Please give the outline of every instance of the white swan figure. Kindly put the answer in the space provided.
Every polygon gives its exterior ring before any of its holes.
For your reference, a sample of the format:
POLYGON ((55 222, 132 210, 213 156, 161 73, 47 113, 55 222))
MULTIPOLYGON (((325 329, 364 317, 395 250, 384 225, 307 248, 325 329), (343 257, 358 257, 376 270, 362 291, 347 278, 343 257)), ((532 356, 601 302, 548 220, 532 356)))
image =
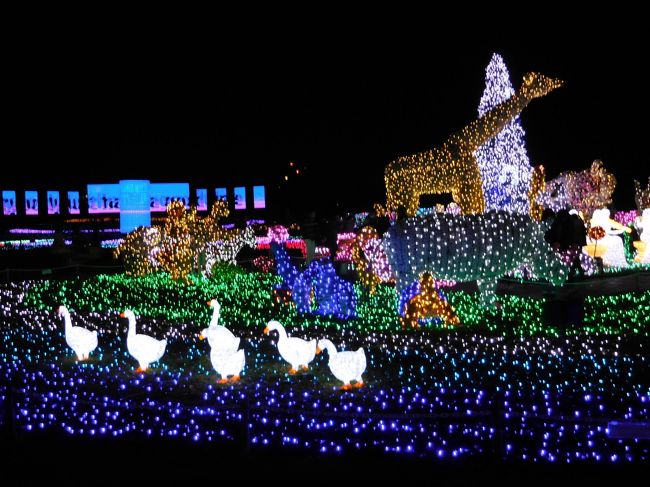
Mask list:
POLYGON ((229 379, 234 382, 239 380, 241 371, 245 364, 245 355, 243 349, 233 352, 221 349, 212 348, 210 355, 210 357, 213 367, 220 376, 219 383, 225 383, 229 381, 228 377, 233 376, 229 379))
POLYGON ((136 334, 136 322, 134 313, 130 310, 126 310, 119 316, 128 318, 129 328, 127 338, 127 347, 128 351, 139 363, 139 367, 135 372, 145 372, 149 366, 150 363, 159 360, 164 354, 167 343, 167 339, 158 340, 150 336, 142 334, 136 334))
POLYGON ((98 344, 97 331, 91 331, 82 327, 76 326, 72 326, 69 311, 65 306, 62 305, 57 308, 57 315, 64 317, 66 343, 71 347, 76 354, 79 361, 86 360, 91 352, 96 348, 98 344))
POLYGON ((220 312, 220 305, 216 298, 208 302, 208 305, 213 307, 213 313, 209 327, 202 330, 199 336, 200 341, 207 338, 212 349, 216 348, 222 350, 229 351, 233 353, 238 350, 240 342, 240 338, 234 336, 232 332, 225 327, 218 324, 220 312))
POLYGON ((284 328, 279 322, 272 320, 267 325, 264 331, 265 334, 269 334, 273 330, 279 331, 279 339, 277 343, 277 347, 280 354, 284 359, 291 364, 290 374, 295 374, 299 368, 308 369, 308 365, 314 358, 317 351, 317 340, 308 341, 295 337, 288 337, 284 328))
POLYGON ((329 355, 329 367, 333 375, 344 383, 342 389, 348 389, 352 387, 350 382, 356 379, 356 386, 360 387, 364 385, 362 375, 366 368, 366 356, 363 348, 360 348, 356 351, 343 351, 339 352, 331 341, 327 339, 322 339, 318 341, 318 349, 327 350, 329 355))

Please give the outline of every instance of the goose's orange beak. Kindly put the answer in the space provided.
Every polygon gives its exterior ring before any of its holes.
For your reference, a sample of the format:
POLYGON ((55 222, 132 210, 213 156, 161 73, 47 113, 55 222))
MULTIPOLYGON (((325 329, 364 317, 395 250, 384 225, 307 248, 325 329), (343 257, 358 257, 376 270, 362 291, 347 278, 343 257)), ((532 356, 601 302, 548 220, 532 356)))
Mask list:
POLYGON ((125 313, 123 312, 121 312, 120 315, 121 318, 125 318, 125 313))
POLYGON ((264 334, 269 334, 270 330, 268 326, 266 326, 264 330, 264 334))
POLYGON ((211 301, 207 301, 207 305, 210 306, 211 305, 211 301))
POLYGON ((316 346, 316 352, 315 350, 316 355, 320 354, 322 351, 322 349, 320 347, 316 346))
POLYGON ((201 334, 199 334, 199 340, 203 340, 205 337, 201 334))

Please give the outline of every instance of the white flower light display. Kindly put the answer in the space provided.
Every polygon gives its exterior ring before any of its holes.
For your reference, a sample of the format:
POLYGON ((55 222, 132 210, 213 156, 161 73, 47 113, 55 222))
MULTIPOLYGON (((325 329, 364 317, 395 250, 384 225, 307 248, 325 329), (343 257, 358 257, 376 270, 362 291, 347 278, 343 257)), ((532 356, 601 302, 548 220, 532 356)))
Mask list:
MULTIPOLYGON (((602 258, 604 267, 613 267, 624 268, 628 266, 625 256, 625 252, 622 239, 618 236, 629 229, 624 227, 614 220, 610 219, 610 211, 606 208, 602 208, 594 211, 590 223, 590 228, 601 227, 605 230, 606 234, 603 238, 598 240, 597 245, 605 249, 602 258)), ((589 244, 596 244, 596 241, 588 237, 587 240, 589 244)))
POLYGON ((328 339, 322 339, 318 341, 318 350, 326 350, 329 355, 329 360, 328 364, 331 372, 337 379, 343 382, 342 389, 348 389, 352 387, 351 381, 356 381, 355 387, 361 387, 364 385, 362 375, 365 371, 366 367, 366 356, 363 348, 353 351, 338 351, 333 343, 328 339))
POLYGON ((300 369, 307 370, 309 363, 315 358, 317 347, 317 340, 312 340, 308 341, 295 337, 288 337, 285 328, 277 321, 273 320, 269 321, 263 333, 268 334, 275 329, 279 335, 279 339, 277 343, 278 350, 283 359, 291 364, 290 374, 295 374, 300 369))
POLYGON ((139 367, 135 372, 145 372, 149 366, 150 363, 158 360, 164 355, 167 343, 167 339, 158 340, 150 336, 136 333, 136 321, 134 313, 129 310, 125 310, 120 316, 128 319, 129 325, 127 339, 127 347, 129 354, 135 358, 139 363, 139 367))
MULTIPOLYGON (((496 135, 477 149, 476 158, 480 169, 486 210, 502 210, 525 214, 529 213, 528 191, 530 187, 532 170, 525 146, 524 139, 525 133, 521 125, 520 116, 517 116, 496 135)), ((486 69, 486 85, 478 109, 479 117, 483 117, 490 109, 507 100, 515 94, 507 68, 501 56, 495 53, 486 69)))
POLYGON ((63 317, 65 325, 65 336, 66 342, 70 348, 72 348, 77 356, 78 360, 82 361, 88 359, 91 352, 94 351, 98 344, 97 331, 95 330, 92 331, 78 326, 72 326, 69 310, 64 306, 59 306, 57 310, 58 315, 63 317))
POLYGON ((419 279, 422 272, 429 272, 437 279, 448 279, 461 282, 477 280, 484 300, 491 301, 498 278, 524 264, 529 264, 538 276, 557 285, 562 284, 566 277, 566 270, 544 238, 543 227, 528 216, 503 212, 489 212, 483 215, 456 216, 441 214, 434 214, 410 218, 391 227, 384 236, 384 245, 390 264, 396 275, 398 288, 401 289, 419 279))

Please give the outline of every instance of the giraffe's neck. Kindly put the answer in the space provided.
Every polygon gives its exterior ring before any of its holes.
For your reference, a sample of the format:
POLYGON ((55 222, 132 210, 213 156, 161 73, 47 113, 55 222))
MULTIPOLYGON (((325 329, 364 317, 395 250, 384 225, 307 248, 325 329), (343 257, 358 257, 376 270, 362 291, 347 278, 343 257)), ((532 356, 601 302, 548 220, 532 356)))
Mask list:
POLYGON ((467 149, 473 153, 482 145, 497 134, 509 123, 520 114, 523 109, 527 106, 531 99, 526 88, 522 87, 511 97, 507 100, 497 105, 483 115, 484 116, 472 122, 460 131, 452 135, 448 142, 457 144, 462 143, 467 149))

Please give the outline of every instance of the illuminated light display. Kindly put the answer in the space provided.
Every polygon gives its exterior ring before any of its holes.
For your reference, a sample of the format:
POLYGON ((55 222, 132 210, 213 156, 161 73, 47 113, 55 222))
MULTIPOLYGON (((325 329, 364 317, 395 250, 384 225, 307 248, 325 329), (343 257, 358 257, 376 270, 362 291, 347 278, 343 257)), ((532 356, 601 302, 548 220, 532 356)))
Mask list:
POLYGON ((366 243, 372 239, 378 240, 378 235, 376 230, 372 227, 363 227, 353 242, 351 248, 351 256, 354 267, 358 275, 360 283, 367 289, 372 296, 375 292, 376 286, 382 281, 374 271, 370 262, 366 257, 365 252, 366 243))
POLYGON ((198 188, 196 189, 197 207, 197 211, 207 211, 208 207, 207 200, 207 189, 205 188, 198 188))
POLYGON ((602 161, 596 159, 591 165, 590 169, 578 172, 571 171, 562 173, 556 178, 546 183, 546 187, 537 198, 537 203, 556 212, 565 209, 575 209, 579 211, 584 221, 589 221, 594 210, 611 205, 611 198, 616 185, 616 178, 604 169, 602 161))
POLYGON ((624 268, 628 265, 626 260, 623 242, 619 235, 624 232, 631 232, 630 228, 623 226, 614 220, 610 219, 610 211, 605 208, 593 210, 593 215, 590 221, 590 229, 588 232, 588 246, 585 250, 589 253, 591 244, 594 248, 594 254, 589 254, 593 257, 601 257, 603 261, 603 267, 609 267, 624 268))
POLYGON ((160 340, 148 335, 136 333, 136 321, 134 313, 129 310, 125 310, 119 317, 127 318, 128 322, 127 348, 130 355, 138 361, 139 366, 136 370, 137 373, 144 372, 148 369, 150 363, 158 361, 164 355, 167 344, 167 339, 160 340))
MULTIPOLYGON (((524 214, 529 214, 529 202, 528 193, 531 186, 531 168, 524 142, 525 133, 521 125, 521 117, 517 116, 503 127, 501 131, 478 148, 475 155, 481 173, 485 210, 501 210, 524 214)), ((485 81, 486 85, 478 109, 478 114, 481 118, 491 109, 515 95, 508 70, 501 56, 495 53, 486 69, 485 81)))
POLYGON ((545 189, 545 170, 543 165, 534 166, 531 178, 531 186, 528 193, 529 203, 529 215, 538 222, 542 220, 543 206, 537 202, 539 195, 543 193, 545 189))
POLYGON ((226 203, 226 208, 227 206, 228 199, 227 194, 227 188, 220 187, 222 188, 215 188, 215 196, 217 200, 218 201, 222 201, 226 203))
MULTIPOLYGON (((249 377, 242 385, 218 387, 209 378, 213 371, 196 339, 196 322, 208 320, 207 307, 197 297, 205 292, 215 296, 217 287, 230 299, 239 299, 242 307, 228 313, 264 313, 262 288, 249 288, 257 279, 205 283, 210 289, 178 287, 164 275, 131 280, 117 275, 86 280, 0 284, 3 319, 0 323, 0 396, 4 395, 2 384, 13 384, 14 428, 27 439, 36 432, 67 437, 128 439, 171 438, 192 442, 228 445, 241 441, 245 425, 251 447, 262 449, 287 447, 313 453, 381 453, 444 462, 503 459, 539 465, 578 464, 591 469, 595 464, 645 465, 650 458, 648 442, 608 438, 607 425, 612 419, 644 422, 650 414, 645 346, 650 312, 650 292, 586 298, 585 326, 558 332, 531 326, 543 300, 509 297, 500 311, 480 308, 471 294, 458 293, 459 301, 471 302, 479 327, 486 316, 498 317, 497 335, 463 330, 436 333, 403 334, 377 327, 377 316, 368 319, 368 328, 330 330, 335 343, 356 342, 365 349, 372 386, 349 392, 332 391, 333 380, 324 357, 306 378, 288 381, 277 365, 277 351, 259 345, 259 320, 242 322, 253 350, 247 358, 263 375, 249 377), (182 345, 164 365, 143 376, 123 373, 130 368, 130 360, 115 324, 115 313, 105 309, 124 299, 147 303, 142 309, 156 320, 144 320, 140 328, 166 329, 182 345), (32 309, 36 299, 73 298, 81 298, 76 316, 88 326, 102 330, 102 342, 93 360, 76 368, 60 363, 68 351, 49 309, 32 309), (513 323, 531 324, 512 333, 513 323)), ((320 316, 296 326, 306 331, 325 322, 320 316)), ((386 298, 389 286, 380 286, 372 302, 386 298)))
POLYGON ((88 359, 91 353, 96 349, 98 344, 97 330, 90 330, 77 326, 72 326, 70 314, 66 306, 60 305, 57 310, 58 315, 64 319, 65 329, 65 339, 67 344, 75 353, 79 362, 88 359))
POLYGON ((202 339, 207 339, 212 350, 221 350, 225 352, 235 353, 238 350, 240 342, 240 338, 234 336, 234 335, 226 326, 218 325, 221 307, 217 299, 208 300, 208 305, 213 308, 213 314, 209 326, 201 331, 199 338, 202 339))
POLYGON ((266 207, 265 192, 265 186, 253 186, 253 205, 254 209, 263 209, 266 207))
POLYGON ((124 264, 126 274, 132 276, 144 276, 157 271, 159 268, 159 263, 157 258, 157 254, 160 250, 162 236, 159 227, 156 226, 152 227, 142 227, 135 230, 128 234, 115 250, 113 255, 116 258, 122 257, 124 264))
POLYGON ((244 210, 247 208, 246 197, 246 187, 234 187, 234 210, 244 210))
POLYGON ((362 376, 366 368, 366 357, 364 349, 361 347, 355 351, 337 351, 336 346, 328 339, 322 339, 317 342, 318 350, 327 351, 329 356, 328 365, 333 375, 339 380, 343 382, 342 388, 346 390, 352 387, 351 382, 355 381, 354 387, 362 387, 364 384, 362 376))
POLYGON ((3 215, 7 216, 10 215, 17 215, 16 191, 2 190, 3 206, 3 215))
POLYGON ((418 320, 436 317, 441 317, 447 326, 454 325, 458 325, 460 322, 453 308, 436 287, 435 281, 430 273, 424 272, 419 281, 419 292, 412 298, 407 303, 404 310, 404 316, 402 322, 402 329, 419 327, 418 320))
POLYGON ((68 214, 80 214, 80 199, 78 191, 68 191, 67 194, 68 206, 67 204, 68 214))
POLYGON ((566 277, 566 270, 544 238, 543 227, 528 216, 503 212, 489 212, 483 215, 454 216, 435 213, 421 217, 407 219, 392 226, 385 235, 383 242, 389 262, 396 275, 398 287, 402 289, 420 278, 421 273, 430 272, 436 279, 447 279, 459 282, 477 280, 483 299, 490 303, 499 277, 518 268, 523 264, 530 265, 536 275, 557 285, 562 284, 566 277))
POLYGON ((47 206, 48 210, 47 211, 48 215, 60 214, 60 200, 59 191, 47 191, 47 206))
POLYGON ((640 241, 633 242, 637 250, 637 253, 635 258, 635 262, 643 264, 650 264, 650 207, 646 207, 643 211, 641 216, 636 219, 636 227, 640 235, 640 241))
POLYGON ((357 234, 353 232, 347 232, 343 233, 337 233, 337 249, 336 256, 334 260, 344 262, 351 262, 352 258, 351 253, 351 247, 353 243, 357 236, 357 234))
POLYGON ((308 341, 297 337, 288 337, 285 328, 278 321, 270 320, 263 332, 268 335, 271 331, 277 331, 279 335, 277 346, 279 352, 283 359, 288 362, 291 366, 289 373, 294 374, 301 370, 307 370, 309 365, 315 357, 317 350, 317 340, 312 340, 308 341))
POLYGON ((252 227, 247 227, 244 229, 233 229, 227 234, 223 240, 216 240, 206 243, 203 250, 206 258, 205 272, 207 276, 211 275, 213 266, 218 263, 227 263, 236 264, 236 256, 244 246, 248 246, 252 248, 256 248, 256 238, 252 227))
POLYGON ((614 215, 614 220, 620 224, 624 226, 630 226, 634 225, 634 223, 639 214, 636 210, 630 210, 628 211, 617 211, 614 215))
POLYGON ((150 182, 147 180, 120 180, 119 185, 120 217, 120 232, 126 234, 140 227, 151 227, 151 216, 148 196, 150 188, 150 182))
POLYGON ((308 267, 302 271, 292 264, 286 250, 274 242, 271 247, 276 263, 277 272, 283 281, 282 287, 291 291, 291 296, 295 303, 298 313, 307 314, 311 313, 325 316, 329 315, 344 319, 355 317, 357 300, 353 285, 338 276, 331 262, 322 263, 318 261, 312 261, 308 267))
POLYGON ((234 351, 218 348, 212 348, 210 352, 210 359, 213 367, 220 376, 219 383, 226 383, 230 381, 234 382, 239 381, 241 372, 245 365, 245 354, 243 349, 234 351))
POLYGON ((88 208, 88 214, 111 213, 120 213, 120 188, 119 184, 87 184, 88 208))
POLYGON ((38 191, 29 190, 25 192, 25 215, 39 215, 39 210, 38 191))
POLYGON ((175 201, 169 204, 168 213, 163 227, 139 228, 129 234, 113 253, 115 257, 123 257, 127 273, 136 276, 141 276, 157 271, 168 271, 174 280, 187 282, 188 275, 194 270, 200 270, 209 276, 215 264, 223 262, 234 264, 236 256, 244 245, 255 246, 255 236, 251 226, 243 230, 221 228, 218 220, 229 213, 224 201, 215 202, 209 215, 202 219, 198 217, 195 207, 187 211, 182 201, 175 201))
POLYGON ((387 209, 396 211, 402 206, 408 216, 414 216, 418 210, 420 196, 426 194, 451 192, 454 200, 461 208, 464 214, 479 214, 484 212, 485 207, 480 170, 474 155, 477 149, 498 133, 520 113, 532 99, 540 97, 561 86, 562 81, 548 78, 538 73, 529 73, 524 76, 524 80, 520 89, 506 101, 495 106, 481 117, 450 137, 440 148, 403 157, 389 163, 385 170, 385 181, 387 193, 387 209))
POLYGON ((650 208, 650 178, 649 176, 647 186, 645 190, 643 190, 640 184, 637 180, 634 180, 635 192, 635 201, 637 208, 638 212, 643 212, 646 208, 650 208))

